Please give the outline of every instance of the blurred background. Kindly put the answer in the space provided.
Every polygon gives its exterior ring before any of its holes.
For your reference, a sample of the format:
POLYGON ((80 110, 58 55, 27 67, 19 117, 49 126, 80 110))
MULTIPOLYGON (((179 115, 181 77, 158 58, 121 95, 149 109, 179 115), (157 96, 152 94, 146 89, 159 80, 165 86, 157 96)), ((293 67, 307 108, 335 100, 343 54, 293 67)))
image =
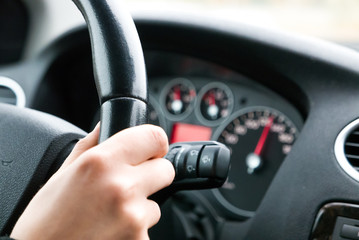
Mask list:
POLYGON ((139 10, 151 11, 151 9, 171 12, 172 11, 184 11, 192 13, 207 15, 216 18, 228 19, 252 24, 301 34, 314 36, 347 45, 359 49, 359 0, 126 0, 131 8, 136 11, 139 10))

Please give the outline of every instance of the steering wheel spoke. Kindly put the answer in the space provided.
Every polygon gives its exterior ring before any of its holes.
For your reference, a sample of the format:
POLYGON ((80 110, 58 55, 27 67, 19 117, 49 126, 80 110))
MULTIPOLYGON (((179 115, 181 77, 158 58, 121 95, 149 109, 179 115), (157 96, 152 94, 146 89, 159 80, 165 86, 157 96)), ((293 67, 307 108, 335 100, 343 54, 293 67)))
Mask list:
POLYGON ((0 199, 0 232, 2 235, 10 232, 14 224, 29 202, 39 189, 60 166, 75 143, 87 133, 65 121, 51 115, 36 111, 4 104, 0 104, 0 177, 0 187, 2 197, 0 199))

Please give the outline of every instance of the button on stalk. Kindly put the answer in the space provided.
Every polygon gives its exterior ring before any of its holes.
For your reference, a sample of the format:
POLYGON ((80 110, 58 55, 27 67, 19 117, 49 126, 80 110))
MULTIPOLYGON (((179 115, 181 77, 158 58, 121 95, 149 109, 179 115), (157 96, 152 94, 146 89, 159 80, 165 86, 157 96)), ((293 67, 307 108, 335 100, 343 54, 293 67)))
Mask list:
POLYGON ((230 163, 230 150, 223 144, 213 141, 208 141, 206 142, 188 142, 176 143, 171 145, 167 155, 164 157, 170 161, 174 167, 176 173, 174 182, 168 187, 155 194, 150 198, 161 204, 168 197, 175 192, 181 190, 189 190, 214 188, 222 186, 227 179, 230 163))

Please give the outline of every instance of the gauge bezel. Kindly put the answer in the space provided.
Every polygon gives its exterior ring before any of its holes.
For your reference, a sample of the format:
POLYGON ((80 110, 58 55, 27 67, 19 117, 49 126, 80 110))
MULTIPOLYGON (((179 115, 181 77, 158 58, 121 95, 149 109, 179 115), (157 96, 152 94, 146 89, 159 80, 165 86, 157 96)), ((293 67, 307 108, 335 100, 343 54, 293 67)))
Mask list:
POLYGON ((163 109, 164 114, 168 120, 173 121, 180 121, 188 117, 192 112, 197 101, 197 93, 196 88, 192 82, 189 79, 181 77, 180 78, 176 78, 168 82, 163 89, 160 95, 160 103, 163 109), (166 105, 166 98, 170 89, 178 83, 184 84, 195 90, 196 95, 193 100, 188 107, 184 112, 178 115, 175 115, 169 112, 166 105))
MULTIPOLYGON (((212 140, 217 141, 219 137, 226 127, 237 118, 249 112, 269 110, 271 114, 272 112, 277 113, 277 115, 285 116, 286 120, 290 126, 296 129, 295 137, 298 139, 299 129, 294 123, 287 115, 280 111, 274 108, 267 106, 251 106, 239 110, 233 113, 225 122, 222 127, 218 127, 212 137, 212 140)), ((255 211, 245 210, 235 206, 226 199, 218 189, 212 189, 211 191, 214 196, 221 206, 226 210, 240 217, 244 217, 249 218, 255 216, 255 211)), ((284 161, 286 157, 282 160, 284 161)))
POLYGON ((229 118, 231 117, 233 109, 234 109, 234 96, 231 90, 225 83, 219 82, 211 82, 202 87, 197 96, 198 102, 196 106, 195 111, 196 116, 200 123, 201 123, 206 126, 213 127, 217 126, 225 121, 229 118), (209 120, 204 117, 201 111, 201 104, 203 96, 208 92, 208 90, 212 89, 214 88, 218 88, 223 90, 227 95, 229 103, 228 106, 228 116, 226 117, 222 117, 216 120, 209 120))

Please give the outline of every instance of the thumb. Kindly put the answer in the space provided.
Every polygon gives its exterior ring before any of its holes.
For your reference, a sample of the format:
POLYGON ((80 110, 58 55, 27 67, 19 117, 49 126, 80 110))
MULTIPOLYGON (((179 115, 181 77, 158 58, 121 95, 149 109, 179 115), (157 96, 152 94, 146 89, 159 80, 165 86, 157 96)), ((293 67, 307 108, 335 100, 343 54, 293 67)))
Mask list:
POLYGON ((79 141, 75 146, 71 153, 67 158, 59 170, 61 170, 65 168, 71 164, 73 162, 83 153, 98 144, 98 140, 100 127, 100 121, 96 126, 93 131, 88 134, 85 138, 79 140, 79 141))

